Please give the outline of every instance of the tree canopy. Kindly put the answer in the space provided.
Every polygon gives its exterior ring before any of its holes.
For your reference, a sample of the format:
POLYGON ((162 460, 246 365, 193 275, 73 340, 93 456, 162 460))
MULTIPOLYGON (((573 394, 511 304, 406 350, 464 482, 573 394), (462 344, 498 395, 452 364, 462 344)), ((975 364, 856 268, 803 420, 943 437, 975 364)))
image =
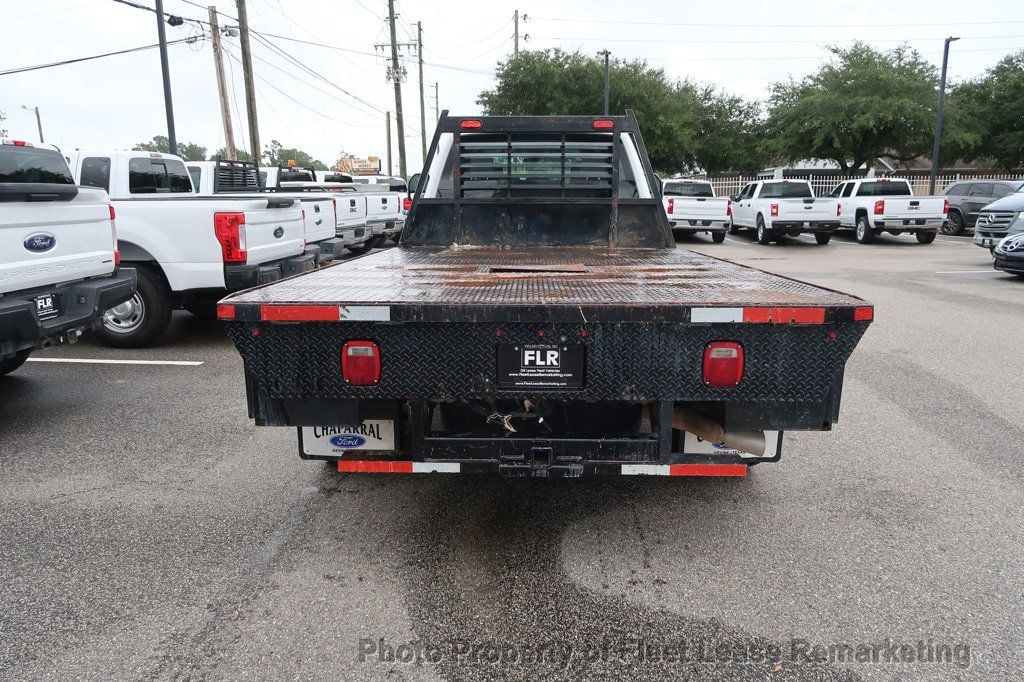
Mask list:
POLYGON ((987 160, 1000 169, 1011 170, 1024 166, 1024 50, 1005 57, 981 77, 956 86, 949 95, 942 156, 944 160, 960 158, 970 161, 987 160))
MULTIPOLYGON (((194 143, 182 143, 180 141, 177 145, 177 155, 187 161, 202 161, 206 160, 207 147, 194 143)), ((168 137, 161 135, 155 135, 150 142, 137 143, 132 150, 141 151, 147 151, 165 153, 170 153, 170 146, 168 137)))
POLYGON ((290 161, 294 161, 294 165, 304 167, 311 167, 317 170, 328 170, 327 166, 307 153, 296 148, 284 148, 281 142, 277 140, 271 140, 270 144, 265 147, 263 154, 263 162, 270 166, 288 166, 290 161))
MULTIPOLYGON (((242 161, 252 161, 252 156, 245 150, 236 148, 235 160, 242 161)), ((228 155, 226 147, 222 147, 214 152, 210 157, 211 160, 219 159, 224 160, 228 159, 228 155)))

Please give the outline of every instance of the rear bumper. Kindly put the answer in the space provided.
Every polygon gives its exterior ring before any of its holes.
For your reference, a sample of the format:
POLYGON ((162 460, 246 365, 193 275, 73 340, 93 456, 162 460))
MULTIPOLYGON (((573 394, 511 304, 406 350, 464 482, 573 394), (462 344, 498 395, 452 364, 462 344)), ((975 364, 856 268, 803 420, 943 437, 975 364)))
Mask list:
POLYGON ((994 252, 993 257, 994 257, 993 268, 1002 271, 1015 274, 1024 274, 1024 258, 1011 258, 994 252))
POLYGON ((111 276, 63 286, 45 288, 22 293, 9 294, 0 300, 0 358, 18 351, 67 340, 77 340, 77 332, 88 330, 99 326, 105 311, 131 298, 136 289, 136 271, 132 268, 121 268, 111 276), (53 296, 57 303, 58 316, 45 320, 39 320, 36 313, 36 299, 41 296, 53 296))
POLYGON ((780 221, 776 220, 771 223, 770 229, 777 230, 797 230, 809 232, 830 232, 839 228, 840 224, 838 220, 832 221, 780 221))
POLYGON ((236 291, 271 282, 313 270, 316 266, 319 248, 312 252, 308 246, 305 253, 289 258, 253 265, 248 264, 226 265, 224 269, 225 287, 228 291, 236 291))
POLYGON ((878 229, 893 230, 898 230, 907 232, 918 231, 934 231, 939 229, 946 222, 945 218, 890 218, 884 217, 880 219, 873 220, 873 226, 878 229))
POLYGON ((670 220, 670 226, 674 231, 685 232, 696 232, 701 231, 712 232, 725 231, 727 227, 725 220, 680 219, 679 220, 670 220))
POLYGON ((345 245, 345 240, 340 238, 335 237, 316 242, 314 246, 319 248, 317 264, 322 264, 330 262, 341 256, 343 250, 345 245))

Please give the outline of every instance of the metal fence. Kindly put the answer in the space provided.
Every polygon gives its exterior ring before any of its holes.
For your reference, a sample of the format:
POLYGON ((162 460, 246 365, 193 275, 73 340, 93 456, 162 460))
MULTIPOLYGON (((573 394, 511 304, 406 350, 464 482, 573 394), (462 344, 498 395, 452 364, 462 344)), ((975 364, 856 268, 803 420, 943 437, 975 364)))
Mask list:
MULTIPOLYGON (((714 177, 694 176, 694 179, 708 180, 712 185, 717 196, 729 196, 738 194, 744 185, 751 182, 773 179, 765 176, 744 176, 714 177)), ((839 183, 852 179, 863 179, 864 175, 853 176, 843 175, 787 174, 784 179, 809 180, 816 196, 828 195, 839 183)), ((978 179, 1014 179, 1024 181, 1024 173, 963 172, 938 175, 936 186, 936 193, 955 181, 978 179)), ((899 174, 898 172, 876 177, 898 177, 909 180, 916 195, 928 195, 930 181, 929 176, 914 174, 899 174)))

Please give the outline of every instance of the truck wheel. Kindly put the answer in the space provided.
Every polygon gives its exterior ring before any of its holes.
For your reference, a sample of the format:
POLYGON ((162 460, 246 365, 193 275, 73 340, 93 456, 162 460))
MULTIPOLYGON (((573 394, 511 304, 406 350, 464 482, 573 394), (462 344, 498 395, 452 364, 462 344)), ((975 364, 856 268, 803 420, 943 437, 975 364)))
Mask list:
POLYGON ((106 345, 122 348, 136 348, 148 345, 164 332, 169 324, 172 311, 172 304, 170 292, 158 274, 144 267, 137 267, 137 293, 129 300, 106 311, 103 317, 103 323, 97 334, 106 345))
POLYGON ((959 235, 964 232, 965 226, 963 217, 958 210, 952 210, 948 213, 947 222, 941 227, 943 234, 954 235, 959 235))
POLYGON ((722 243, 725 241, 726 233, 722 231, 711 232, 712 240, 715 243, 722 243))
POLYGON ((814 234, 815 239, 817 244, 821 245, 825 245, 829 243, 831 238, 831 233, 823 233, 819 232, 814 234))
POLYGON ((862 244, 869 244, 873 242, 875 238, 875 234, 869 224, 867 217, 862 215, 857 219, 856 226, 856 240, 862 244))
POLYGON ((374 246, 372 239, 359 245, 346 247, 350 252, 357 255, 361 255, 366 253, 370 251, 374 246))
POLYGON ((9 374, 23 365, 31 353, 31 349, 18 351, 14 356, 0 360, 0 377, 9 374))
POLYGON ((756 221, 757 240, 760 245, 769 245, 771 242, 771 236, 768 230, 767 230, 762 216, 758 214, 756 221))
POLYGON ((930 244, 935 241, 937 233, 932 231, 919 231, 915 233, 917 241, 921 244, 930 244))

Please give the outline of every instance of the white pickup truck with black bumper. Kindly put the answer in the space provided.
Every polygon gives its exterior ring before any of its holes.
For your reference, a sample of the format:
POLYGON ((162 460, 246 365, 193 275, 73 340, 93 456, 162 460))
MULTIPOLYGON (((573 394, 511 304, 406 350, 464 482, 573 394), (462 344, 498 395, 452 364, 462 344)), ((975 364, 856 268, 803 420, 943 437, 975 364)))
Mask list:
POLYGON ((935 240, 937 232, 947 220, 949 209, 949 200, 943 196, 915 197, 908 180, 895 178, 866 178, 840 183, 828 196, 840 203, 840 228, 854 229, 857 241, 863 244, 874 242, 875 237, 885 232, 894 235, 913 233, 920 244, 930 244, 935 240))
POLYGON ((730 232, 734 233, 743 228, 756 230, 758 243, 767 245, 785 235, 796 236, 802 233, 812 233, 818 244, 823 245, 828 243, 834 230, 839 226, 839 203, 832 198, 816 198, 809 182, 805 180, 782 180, 759 181, 747 184, 738 195, 731 197, 733 202, 730 232))
POLYGON ((708 232, 716 244, 724 242, 729 221, 732 211, 732 201, 727 197, 716 197, 711 182, 696 180, 667 180, 662 183, 662 202, 671 227, 674 233, 693 234, 699 232, 708 232))
POLYGON ((105 310, 129 300, 135 292, 135 270, 120 267, 114 224, 114 210, 102 190, 76 187, 64 158, 57 150, 13 141, 0 143, 0 377, 20 367, 34 349, 62 342, 74 343, 84 331, 99 327, 105 310))
POLYGON ((138 273, 138 292, 130 300, 108 310, 98 334, 106 344, 119 347, 138 347, 150 344, 165 331, 174 308, 183 308, 200 317, 214 317, 216 300, 228 293, 314 269, 317 257, 306 249, 301 203, 295 199, 259 193, 204 197, 195 195, 190 177, 181 158, 165 154, 134 151, 76 151, 68 155, 73 174, 79 184, 106 190, 118 215, 118 247, 125 262, 133 265, 138 273))

